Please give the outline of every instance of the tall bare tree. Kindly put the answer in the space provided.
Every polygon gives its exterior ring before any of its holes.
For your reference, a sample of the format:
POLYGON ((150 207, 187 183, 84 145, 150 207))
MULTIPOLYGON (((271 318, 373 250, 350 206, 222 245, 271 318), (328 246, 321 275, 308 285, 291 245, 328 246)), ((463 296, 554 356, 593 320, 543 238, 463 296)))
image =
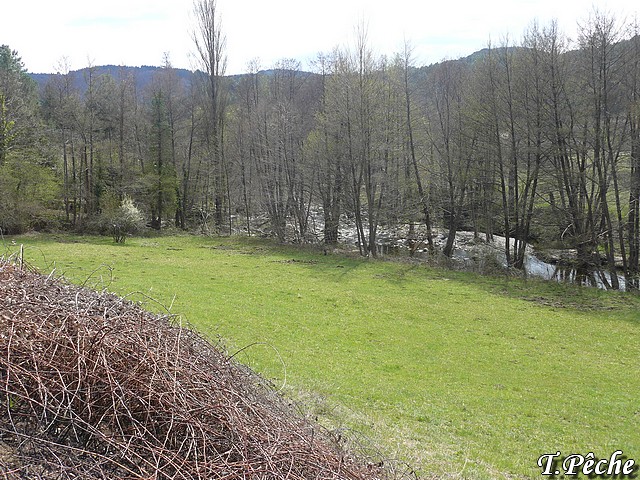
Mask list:
POLYGON ((448 231, 446 244, 443 249, 444 256, 449 257, 453 254, 455 235, 462 225, 469 186, 469 178, 474 158, 477 153, 477 132, 467 126, 467 113, 468 107, 466 87, 467 67, 460 62, 444 62, 436 67, 430 82, 431 87, 428 125, 432 148, 436 157, 435 162, 443 199, 443 219, 448 231))
POLYGON ((338 106, 334 93, 336 89, 339 60, 339 53, 335 51, 330 55, 319 55, 316 64, 320 80, 319 91, 320 100, 316 117, 316 127, 307 140, 307 157, 311 159, 317 172, 317 189, 322 205, 324 221, 323 233, 325 245, 334 246, 338 243, 339 224, 344 204, 343 194, 345 187, 345 149, 341 148, 341 139, 345 139, 344 130, 344 123, 339 120, 341 110, 338 106))
POLYGON ((227 64, 226 49, 226 38, 224 34, 216 0, 194 0, 194 12, 197 24, 193 33, 193 37, 201 67, 207 76, 206 89, 208 102, 209 124, 210 157, 213 180, 214 211, 216 228, 220 229, 223 223, 224 215, 224 200, 226 195, 225 180, 224 147, 224 124, 226 100, 224 89, 224 76, 227 64))
POLYGON ((402 54, 400 58, 402 63, 402 74, 404 97, 406 113, 406 140, 408 147, 412 169, 415 176, 415 181, 424 222, 426 229, 426 239, 428 248, 430 253, 434 254, 431 213, 431 207, 429 203, 428 193, 425 187, 418 161, 413 122, 413 114, 411 90, 409 79, 410 75, 410 69, 413 67, 412 48, 409 42, 405 40, 402 54))
MULTIPOLYGON (((582 129, 580 154, 590 166, 587 181, 594 196, 588 211, 591 217, 589 224, 594 249, 602 249, 610 276, 600 278, 605 285, 618 289, 619 283, 616 271, 617 247, 626 265, 626 246, 624 240, 624 225, 618 171, 618 165, 627 134, 627 115, 623 105, 628 95, 621 90, 625 57, 623 53, 625 48, 621 43, 621 28, 614 17, 594 11, 586 24, 582 25, 579 39, 580 51, 579 58, 580 86, 583 108, 579 119, 582 129), (617 212, 613 218, 612 211, 617 212)), ((601 259, 596 255, 595 262, 599 264, 601 259)))
POLYGON ((626 74, 624 75, 625 89, 628 93, 627 117, 629 128, 629 149, 630 169, 628 211, 626 222, 626 230, 628 241, 628 255, 625 275, 627 288, 640 289, 640 24, 636 22, 631 29, 632 37, 627 51, 626 74))

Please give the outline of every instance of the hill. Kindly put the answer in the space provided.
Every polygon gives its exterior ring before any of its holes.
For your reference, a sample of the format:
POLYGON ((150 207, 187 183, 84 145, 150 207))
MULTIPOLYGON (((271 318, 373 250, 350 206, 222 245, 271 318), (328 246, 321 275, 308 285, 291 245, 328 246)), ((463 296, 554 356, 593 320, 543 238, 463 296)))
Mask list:
MULTIPOLYGON (((133 67, 127 66, 104 65, 93 67, 93 74, 96 78, 102 75, 110 75, 117 81, 129 78, 134 78, 136 89, 139 92, 143 91, 157 73, 162 70, 162 67, 150 66, 133 67)), ((84 68, 70 72, 74 81, 74 87, 82 93, 86 91, 89 72, 89 68, 84 68)), ((49 81, 61 73, 30 73, 31 78, 35 80, 41 90, 49 81)), ((174 69, 179 78, 186 82, 188 82, 194 73, 185 69, 174 69)))
MULTIPOLYGON (((104 75, 110 75, 117 81, 128 78, 134 78, 137 92, 142 92, 151 82, 156 74, 161 71, 163 67, 153 66, 143 66, 137 67, 125 66, 106 65, 93 67, 93 74, 97 77, 104 75)), ((86 92, 89 67, 70 72, 74 79, 74 87, 82 93, 86 92)), ((59 73, 29 73, 30 77, 38 84, 40 90, 59 73)), ((176 68, 175 71, 180 79, 186 83, 191 81, 197 74, 201 76, 202 72, 176 68)), ((466 57, 454 60, 470 64, 482 58, 488 53, 488 49, 483 49, 466 57)), ((232 88, 247 74, 236 74, 227 76, 232 88)), ((414 68, 414 72, 423 74, 434 68, 435 64, 414 68)), ((277 71, 275 68, 258 71, 259 75, 271 76, 277 71)), ((305 71, 299 72, 308 76, 312 73, 305 71)))

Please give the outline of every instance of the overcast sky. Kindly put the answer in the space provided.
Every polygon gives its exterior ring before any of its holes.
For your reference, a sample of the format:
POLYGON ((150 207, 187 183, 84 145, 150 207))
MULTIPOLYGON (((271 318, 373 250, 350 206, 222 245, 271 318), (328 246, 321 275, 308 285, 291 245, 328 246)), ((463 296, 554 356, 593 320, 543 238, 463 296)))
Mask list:
MULTIPOLYGON (((353 40, 355 27, 362 18, 368 25, 370 44, 376 53, 391 55, 400 50, 405 37, 414 45, 416 64, 423 65, 468 55, 486 46, 490 40, 497 44, 506 35, 515 40, 519 39, 527 26, 535 19, 543 25, 556 18, 560 27, 569 37, 576 37, 576 23, 587 19, 594 7, 620 18, 633 18, 639 10, 634 0, 497 0, 312 0, 217 0, 227 40, 228 73, 243 73, 250 59, 259 58, 261 67, 268 68, 281 58, 296 58, 304 67, 320 52, 328 52, 336 46, 349 45, 353 40)), ((18 0, 3 3, 0 33, 0 44, 6 44, 18 52, 29 72, 55 72, 64 56, 72 70, 89 65, 161 65, 166 51, 175 67, 195 68, 191 32, 193 28, 193 0, 18 0)))

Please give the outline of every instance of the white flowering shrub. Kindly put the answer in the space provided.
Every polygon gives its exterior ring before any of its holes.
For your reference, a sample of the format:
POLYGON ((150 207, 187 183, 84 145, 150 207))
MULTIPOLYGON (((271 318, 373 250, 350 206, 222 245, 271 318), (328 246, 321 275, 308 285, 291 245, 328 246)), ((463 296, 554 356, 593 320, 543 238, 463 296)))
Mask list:
POLYGON ((126 236, 135 234, 141 231, 144 227, 144 217, 141 211, 136 206, 131 198, 127 196, 125 196, 115 214, 112 218, 112 235, 116 243, 124 243, 126 239, 126 236))

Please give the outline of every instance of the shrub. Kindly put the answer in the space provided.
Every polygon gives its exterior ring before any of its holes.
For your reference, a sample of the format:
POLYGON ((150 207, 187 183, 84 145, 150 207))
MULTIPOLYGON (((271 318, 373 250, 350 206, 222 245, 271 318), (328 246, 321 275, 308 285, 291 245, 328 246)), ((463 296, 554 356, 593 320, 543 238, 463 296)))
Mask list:
POLYGON ((130 197, 125 196, 122 201, 119 207, 110 219, 112 237, 116 243, 124 243, 127 235, 132 235, 140 232, 144 227, 144 218, 142 214, 130 197))

